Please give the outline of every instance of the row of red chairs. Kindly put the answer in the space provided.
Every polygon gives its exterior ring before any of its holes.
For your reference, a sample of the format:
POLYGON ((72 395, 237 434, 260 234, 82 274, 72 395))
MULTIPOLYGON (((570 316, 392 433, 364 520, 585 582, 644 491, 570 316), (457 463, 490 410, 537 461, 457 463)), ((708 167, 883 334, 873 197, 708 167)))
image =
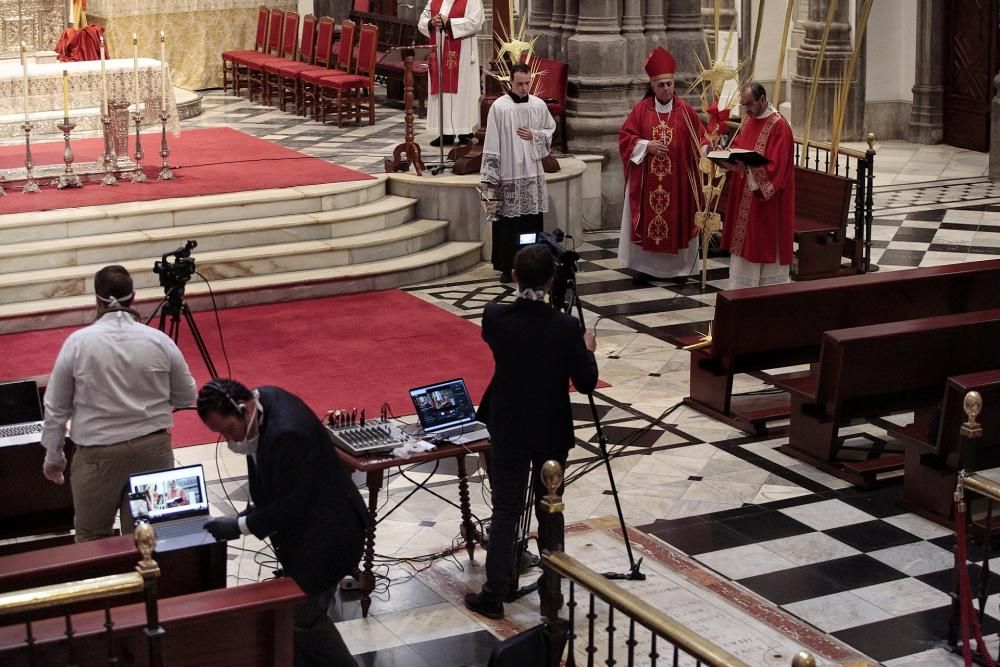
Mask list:
POLYGON ((260 6, 254 50, 229 51, 222 53, 224 90, 238 94, 245 86, 249 100, 254 100, 258 90, 262 104, 276 106, 286 112, 288 101, 293 101, 296 114, 307 115, 310 109, 314 117, 325 124, 328 111, 336 110, 338 126, 342 125, 343 116, 353 114, 359 123, 362 111, 367 111, 369 126, 375 123, 375 103, 374 94, 378 36, 378 26, 363 23, 359 30, 353 21, 346 20, 341 24, 340 41, 334 49, 335 21, 329 17, 317 18, 311 14, 304 17, 301 44, 297 47, 299 14, 295 13, 260 6))

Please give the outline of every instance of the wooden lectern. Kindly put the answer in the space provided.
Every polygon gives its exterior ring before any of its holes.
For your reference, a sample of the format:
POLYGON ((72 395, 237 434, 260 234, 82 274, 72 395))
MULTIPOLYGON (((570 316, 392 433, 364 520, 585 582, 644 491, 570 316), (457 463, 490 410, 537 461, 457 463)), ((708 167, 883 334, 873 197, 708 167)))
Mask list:
POLYGON ((406 170, 412 164, 417 175, 420 176, 425 167, 421 157, 420 147, 415 141, 413 124, 414 118, 413 112, 414 92, 413 65, 415 61, 423 62, 433 50, 434 46, 425 45, 421 46, 407 46, 393 47, 378 63, 387 65, 402 62, 404 67, 405 138, 403 142, 394 148, 392 161, 385 164, 386 171, 391 173, 397 171, 403 154, 407 156, 406 170))

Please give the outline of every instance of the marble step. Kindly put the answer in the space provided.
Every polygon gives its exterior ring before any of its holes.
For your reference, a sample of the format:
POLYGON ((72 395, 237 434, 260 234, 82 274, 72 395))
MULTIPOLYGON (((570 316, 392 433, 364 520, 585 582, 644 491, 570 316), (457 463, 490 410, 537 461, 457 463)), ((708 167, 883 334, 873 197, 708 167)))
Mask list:
MULTIPOLYGON (((399 257, 333 267, 236 277, 213 280, 211 284, 215 304, 220 308, 263 303, 281 302, 305 298, 392 288, 436 279, 470 268, 480 261, 482 242, 445 242, 435 247, 399 257)), ((69 296, 0 305, 0 333, 64 326, 79 326, 93 321, 94 297, 88 294, 69 296)), ((212 309, 213 303, 207 283, 193 281, 186 286, 186 302, 193 311, 212 309)), ((137 307, 147 317, 163 297, 163 290, 158 287, 147 287, 137 290, 137 307)))
MULTIPOLYGON (((251 276, 319 269, 378 261, 420 252, 444 243, 447 239, 448 221, 419 219, 386 229, 329 239, 313 240, 203 252, 195 251, 196 270, 210 281, 251 276)), ((93 294, 93 274, 103 267, 104 262, 39 270, 0 274, 0 304, 93 294)), ((131 272, 136 290, 159 287, 160 276, 152 270, 159 257, 149 256, 120 262, 131 272)), ((198 276, 193 276, 195 282, 200 280, 198 276)))
MULTIPOLYGON (((155 229, 160 227, 197 225, 246 219, 320 213, 346 209, 374 202, 385 196, 387 176, 379 175, 370 180, 280 188, 179 198, 163 199, 0 215, 0 245, 14 243, 106 234, 127 230, 155 229)), ((34 195, 17 196, 58 197, 60 193, 47 191, 34 195)))
POLYGON ((151 229, 123 231, 67 238, 0 244, 0 274, 80 265, 118 263, 129 260, 156 257, 172 252, 190 239, 197 240, 196 257, 203 252, 311 240, 320 240, 384 230, 405 223, 414 217, 415 199, 390 195, 372 202, 349 208, 318 212, 175 226, 161 226, 151 229))

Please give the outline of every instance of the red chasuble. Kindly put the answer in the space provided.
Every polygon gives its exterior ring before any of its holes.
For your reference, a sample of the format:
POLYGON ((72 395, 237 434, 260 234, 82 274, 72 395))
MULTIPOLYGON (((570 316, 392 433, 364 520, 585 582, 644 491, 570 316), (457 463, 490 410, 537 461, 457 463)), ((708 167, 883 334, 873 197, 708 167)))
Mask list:
MULTIPOLYGON (((443 93, 455 95, 458 91, 458 70, 463 40, 453 38, 450 26, 445 28, 444 33, 443 56, 445 67, 442 78, 443 93)), ((430 83, 430 94, 438 95, 437 53, 436 49, 428 55, 428 75, 430 83)), ((448 18, 464 18, 467 0, 455 0, 448 13, 448 18)), ((437 16, 440 12, 443 0, 431 0, 431 16, 437 16)), ((437 42, 438 31, 429 24, 429 44, 436 46, 437 42)))
POLYGON ((722 247, 750 262, 764 264, 775 263, 786 265, 792 264, 795 207, 793 135, 789 123, 777 111, 762 119, 746 118, 730 147, 756 150, 770 160, 768 164, 750 169, 758 186, 757 191, 751 191, 746 172, 729 171, 729 194, 724 221, 722 247))
POLYGON ((701 178, 697 170, 704 128, 691 106, 675 96, 671 113, 656 112, 655 98, 650 96, 636 104, 619 131, 618 140, 628 188, 627 193, 631 216, 631 241, 647 252, 676 254, 679 249, 686 249, 697 232, 694 220, 701 196, 699 191, 697 201, 692 190, 690 171, 700 189, 701 178), (639 139, 659 141, 669 147, 666 155, 654 156, 648 153, 640 165, 629 160, 639 139), (684 120, 685 115, 691 120, 691 126, 684 120), (691 127, 697 136, 692 138, 691 127))

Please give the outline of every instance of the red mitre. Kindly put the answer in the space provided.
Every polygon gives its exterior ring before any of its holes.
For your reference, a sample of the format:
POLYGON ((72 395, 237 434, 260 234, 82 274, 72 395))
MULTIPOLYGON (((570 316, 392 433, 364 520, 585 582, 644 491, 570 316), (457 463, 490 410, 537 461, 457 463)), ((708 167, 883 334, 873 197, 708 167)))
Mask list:
POLYGON ((676 70, 676 62, 672 55, 662 47, 659 46, 650 52, 645 62, 645 70, 650 80, 655 80, 668 75, 673 75, 676 70))

